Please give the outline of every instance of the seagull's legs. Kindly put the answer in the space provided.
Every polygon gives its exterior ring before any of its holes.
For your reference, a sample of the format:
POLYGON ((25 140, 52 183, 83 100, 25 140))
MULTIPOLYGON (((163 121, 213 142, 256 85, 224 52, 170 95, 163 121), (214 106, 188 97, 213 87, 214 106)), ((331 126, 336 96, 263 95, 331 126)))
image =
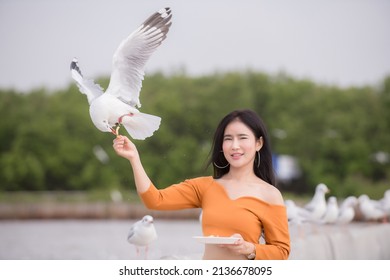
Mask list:
POLYGON ((305 232, 303 227, 302 224, 298 224, 297 226, 298 236, 299 238, 304 239, 305 235, 305 232))
POLYGON ((142 257, 142 251, 144 252, 144 255, 145 259, 148 259, 148 255, 149 247, 147 246, 146 245, 144 250, 143 250, 140 247, 136 246, 136 257, 137 259, 141 259, 142 257))
POLYGON ((119 126, 122 122, 123 120, 123 117, 127 116, 130 117, 134 116, 134 113, 128 113, 130 114, 121 115, 123 116, 119 117, 118 122, 119 126))
POLYGON ((312 221, 310 224, 311 228, 311 232, 315 234, 319 233, 318 232, 318 228, 317 227, 319 226, 315 225, 312 221))
POLYGON ((140 254, 140 250, 138 246, 136 246, 136 258, 139 259, 140 254))
POLYGON ((148 257, 148 252, 149 248, 147 245, 145 248, 145 258, 147 261, 148 257))
POLYGON ((118 122, 116 124, 116 128, 111 128, 112 133, 116 136, 120 135, 119 134, 119 130, 121 126, 123 119, 123 117, 127 116, 131 117, 134 116, 134 113, 128 113, 130 114, 121 115, 123 116, 119 117, 118 122))

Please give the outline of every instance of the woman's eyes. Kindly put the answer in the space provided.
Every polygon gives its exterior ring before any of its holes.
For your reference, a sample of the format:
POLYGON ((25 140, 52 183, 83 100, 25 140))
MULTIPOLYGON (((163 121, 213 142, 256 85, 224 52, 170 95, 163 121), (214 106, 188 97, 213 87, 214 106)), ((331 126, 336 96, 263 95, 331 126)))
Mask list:
MULTIPOLYGON (((241 136, 237 138, 240 140, 248 139, 248 137, 246 136, 241 136)), ((226 141, 230 141, 234 139, 230 137, 226 137, 222 140, 226 141)))

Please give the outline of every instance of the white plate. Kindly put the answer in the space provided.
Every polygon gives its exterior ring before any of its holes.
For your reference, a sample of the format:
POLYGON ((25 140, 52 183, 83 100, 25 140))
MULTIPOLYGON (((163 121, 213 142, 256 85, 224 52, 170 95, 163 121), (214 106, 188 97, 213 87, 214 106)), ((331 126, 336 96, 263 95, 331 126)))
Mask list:
POLYGON ((206 244, 233 244, 238 240, 241 238, 235 237, 226 237, 208 236, 194 236, 192 237, 196 239, 200 242, 206 244))

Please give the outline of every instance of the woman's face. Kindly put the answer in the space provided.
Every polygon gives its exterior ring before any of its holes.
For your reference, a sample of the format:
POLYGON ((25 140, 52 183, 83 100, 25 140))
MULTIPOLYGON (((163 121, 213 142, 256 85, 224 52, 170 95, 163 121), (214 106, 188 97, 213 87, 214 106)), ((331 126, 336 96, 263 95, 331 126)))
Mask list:
POLYGON ((260 139, 256 139, 254 134, 251 129, 239 120, 235 120, 228 124, 225 130, 223 139, 222 148, 226 160, 230 163, 231 167, 235 167, 237 168, 249 165, 252 169, 254 159, 257 151, 261 149, 263 143, 261 136, 260 139))

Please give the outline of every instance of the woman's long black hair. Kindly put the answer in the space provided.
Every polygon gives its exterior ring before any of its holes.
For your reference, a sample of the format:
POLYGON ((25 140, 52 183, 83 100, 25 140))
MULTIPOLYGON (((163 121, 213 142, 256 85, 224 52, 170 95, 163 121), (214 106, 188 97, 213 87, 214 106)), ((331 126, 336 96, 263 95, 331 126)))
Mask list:
POLYGON ((237 110, 230 113, 221 120, 215 132, 213 143, 210 153, 210 157, 207 166, 213 165, 214 173, 213 177, 216 179, 220 178, 229 171, 230 167, 222 151, 222 146, 226 127, 234 120, 238 119, 251 129, 255 135, 256 139, 263 138, 263 145, 260 151, 260 164, 258 164, 258 156, 255 157, 253 168, 256 176, 276 187, 276 181, 272 161, 272 154, 268 135, 266 127, 264 123, 257 113, 251 110, 246 109, 244 110, 237 110))

